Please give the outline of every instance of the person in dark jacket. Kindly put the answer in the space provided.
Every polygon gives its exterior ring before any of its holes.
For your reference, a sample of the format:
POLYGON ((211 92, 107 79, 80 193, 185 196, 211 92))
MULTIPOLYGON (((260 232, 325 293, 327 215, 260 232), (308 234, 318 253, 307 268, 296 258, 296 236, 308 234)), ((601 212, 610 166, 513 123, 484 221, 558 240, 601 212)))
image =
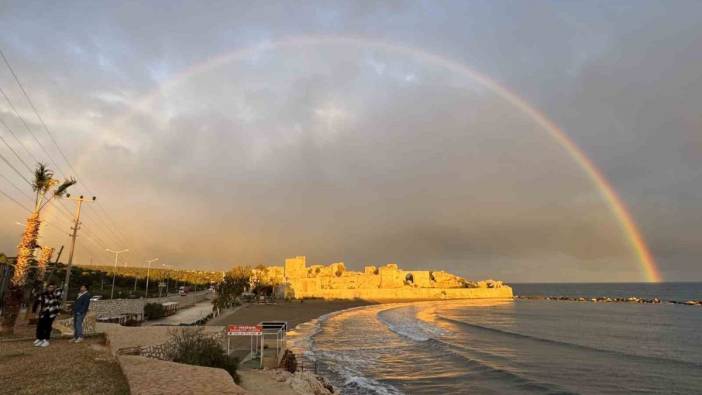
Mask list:
POLYGON ((37 324, 35 346, 44 347, 48 347, 53 322, 59 313, 61 302, 61 290, 56 288, 55 283, 49 283, 47 286, 45 291, 39 295, 39 318, 37 324))
POLYGON ((76 343, 83 341, 83 322, 88 311, 90 302, 91 295, 89 294, 87 285, 84 284, 80 286, 79 293, 75 302, 73 306, 74 322, 74 337, 72 341, 76 343))

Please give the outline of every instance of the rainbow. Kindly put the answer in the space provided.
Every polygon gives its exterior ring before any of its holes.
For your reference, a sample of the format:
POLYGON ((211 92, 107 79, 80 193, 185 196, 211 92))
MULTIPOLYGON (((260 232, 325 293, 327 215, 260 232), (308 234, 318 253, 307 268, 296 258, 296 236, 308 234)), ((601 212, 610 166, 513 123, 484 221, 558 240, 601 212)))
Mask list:
POLYGON ((648 282, 660 282, 662 278, 655 261, 643 237, 627 207, 603 174, 571 138, 542 112, 535 108, 517 94, 491 78, 461 63, 428 51, 373 39, 345 36, 314 36, 306 35, 276 40, 259 45, 236 50, 225 54, 210 58, 176 74, 143 96, 135 104, 131 111, 113 124, 117 128, 136 113, 147 108, 163 91, 173 87, 194 76, 224 65, 230 62, 244 59, 265 51, 276 49, 330 45, 341 45, 375 49, 402 54, 442 67, 472 80, 490 90, 525 114, 538 125, 567 152, 593 183, 608 206, 618 223, 639 263, 641 271, 648 282))

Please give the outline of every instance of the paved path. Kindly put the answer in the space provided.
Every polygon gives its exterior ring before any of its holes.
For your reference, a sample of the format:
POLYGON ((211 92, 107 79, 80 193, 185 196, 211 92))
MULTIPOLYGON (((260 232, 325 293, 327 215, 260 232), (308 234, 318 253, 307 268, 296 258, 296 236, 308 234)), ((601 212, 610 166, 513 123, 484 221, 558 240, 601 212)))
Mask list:
POLYGON ((206 300, 184 309, 178 311, 176 314, 156 320, 153 320, 144 322, 142 326, 169 325, 192 324, 212 313, 212 304, 210 300, 206 300))

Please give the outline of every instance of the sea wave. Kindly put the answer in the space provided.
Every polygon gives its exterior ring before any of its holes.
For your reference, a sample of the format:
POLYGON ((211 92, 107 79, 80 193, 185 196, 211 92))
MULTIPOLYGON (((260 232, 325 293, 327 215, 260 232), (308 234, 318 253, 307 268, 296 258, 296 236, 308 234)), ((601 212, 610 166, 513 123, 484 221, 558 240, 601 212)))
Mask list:
POLYGON ((345 352, 323 351, 318 351, 318 357, 325 362, 325 366, 341 378, 341 382, 344 392, 385 395, 401 395, 402 392, 390 384, 380 382, 369 377, 361 372, 361 368, 368 365, 370 361, 366 358, 356 356, 352 356, 345 352))
POLYGON ((407 306, 402 306, 379 311, 377 315, 378 320, 384 324, 388 329, 397 334, 418 342, 425 342, 445 335, 447 331, 420 320, 416 316, 415 309, 407 306))
POLYGON ((314 363, 317 359, 314 348, 314 339, 316 335, 320 333, 325 322, 338 315, 371 308, 377 308, 377 305, 371 305, 367 306, 360 306, 339 310, 325 314, 315 319, 299 324, 292 330, 288 332, 288 345, 291 350, 297 354, 305 357, 309 362, 314 363))
POLYGON ((457 325, 464 326, 471 329, 485 331, 512 337, 524 339, 571 348, 601 353, 621 356, 629 358, 653 361, 658 361, 683 365, 690 367, 697 367, 702 368, 702 364, 686 361, 674 359, 643 355, 639 355, 610 349, 603 349, 595 347, 552 339, 548 339, 530 335, 518 333, 490 327, 470 323, 460 320, 439 316, 438 319, 447 322, 457 325))

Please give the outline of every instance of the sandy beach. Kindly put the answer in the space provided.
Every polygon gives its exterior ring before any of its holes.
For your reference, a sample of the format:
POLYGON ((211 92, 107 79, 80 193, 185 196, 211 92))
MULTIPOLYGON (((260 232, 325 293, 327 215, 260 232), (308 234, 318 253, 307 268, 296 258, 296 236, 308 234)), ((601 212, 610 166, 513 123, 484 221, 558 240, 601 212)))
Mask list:
MULTIPOLYGON (((302 303, 296 301, 265 304, 245 304, 209 321, 206 325, 211 326, 224 326, 232 324, 254 325, 262 321, 287 321, 289 329, 294 329, 298 324, 306 322, 332 312, 360 306, 374 304, 368 301, 354 300, 344 301, 306 300, 302 303)), ((249 337, 231 337, 232 354, 241 358, 249 352, 250 341, 249 337)))
MULTIPOLYGON (((290 302, 281 302, 270 304, 245 304, 228 313, 210 320, 206 325, 219 326, 234 324, 247 324, 251 325, 270 320, 287 321, 291 329, 301 323, 306 322, 332 312, 354 307, 368 305, 373 303, 366 301, 337 301, 307 300, 302 303, 298 301, 290 302)), ((275 371, 259 371, 255 369, 240 369, 238 373, 241 379, 240 385, 253 395, 276 393, 283 395, 289 394, 294 395, 298 394, 290 386, 280 381, 275 371)), ((232 354, 241 358, 248 353, 250 338, 244 337, 232 337, 231 344, 233 350, 232 354)))
POLYGON ((269 304, 246 304, 241 306, 235 311, 210 320, 206 325, 214 325, 219 326, 233 324, 256 324, 261 321, 275 320, 280 321, 287 321, 290 328, 294 328, 298 324, 317 318, 322 315, 336 311, 354 307, 372 304, 372 302, 358 300, 342 301, 306 300, 302 304, 298 301, 290 302, 280 302, 269 304))

